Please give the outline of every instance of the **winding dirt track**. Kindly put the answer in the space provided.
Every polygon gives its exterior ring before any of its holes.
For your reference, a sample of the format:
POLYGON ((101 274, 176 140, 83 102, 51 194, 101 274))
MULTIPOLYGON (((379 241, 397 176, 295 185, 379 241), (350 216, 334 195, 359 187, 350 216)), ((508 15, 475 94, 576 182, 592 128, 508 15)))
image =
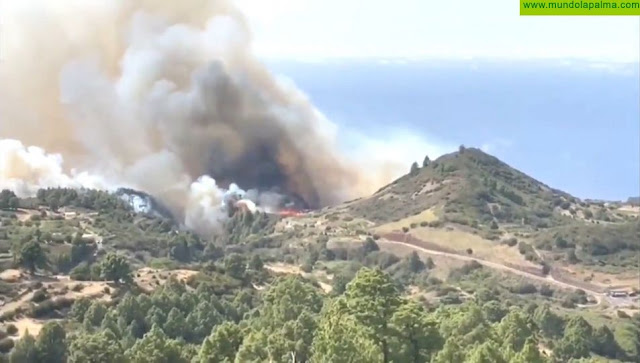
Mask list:
POLYGON ((582 287, 556 280, 553 276, 550 275, 542 276, 498 263, 493 262, 469 256, 462 255, 454 253, 435 250, 419 246, 399 240, 398 239, 395 234, 387 234, 377 241, 378 245, 390 244, 401 245, 424 253, 442 256, 465 261, 475 261, 487 267, 516 274, 527 278, 545 282, 564 288, 573 289, 580 289, 593 296, 599 305, 605 296, 605 294, 592 290, 586 289, 582 287))

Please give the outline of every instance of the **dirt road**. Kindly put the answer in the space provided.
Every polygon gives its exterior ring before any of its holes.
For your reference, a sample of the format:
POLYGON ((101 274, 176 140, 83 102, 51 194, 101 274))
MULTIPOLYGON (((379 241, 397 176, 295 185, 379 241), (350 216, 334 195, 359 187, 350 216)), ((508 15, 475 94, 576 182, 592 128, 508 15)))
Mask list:
POLYGON ((442 256, 465 261, 475 261, 483 265, 491 268, 516 274, 527 278, 549 283, 563 288, 572 289, 580 289, 593 296, 599 304, 605 295, 605 294, 592 290, 587 289, 556 280, 552 275, 541 276, 514 268, 497 263, 473 257, 448 252, 438 251, 422 247, 402 241, 394 240, 387 238, 382 238, 377 241, 378 245, 391 244, 400 245, 411 248, 415 250, 429 254, 442 256))

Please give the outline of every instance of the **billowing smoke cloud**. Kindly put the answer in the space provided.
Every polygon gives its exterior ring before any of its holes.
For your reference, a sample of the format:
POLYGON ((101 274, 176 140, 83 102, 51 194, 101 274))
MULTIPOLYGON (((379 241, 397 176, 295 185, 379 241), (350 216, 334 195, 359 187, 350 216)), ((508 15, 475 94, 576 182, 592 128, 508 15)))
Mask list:
POLYGON ((342 157, 336 145, 337 127, 324 118, 297 89, 273 76, 251 55, 251 35, 241 15, 225 0, 132 0, 104 1, 64 0, 3 1, 2 58, 0 65, 0 139, 16 139, 22 142, 1 140, 0 186, 13 188, 24 194, 33 193, 37 187, 82 185, 104 187, 126 186, 138 188, 158 197, 193 228, 205 232, 215 231, 224 218, 219 209, 232 182, 242 187, 255 203, 277 203, 283 195, 296 198, 315 208, 371 192, 388 180, 397 169, 363 167, 342 157))
POLYGON ((15 192, 19 197, 26 197, 34 195, 39 188, 56 187, 67 187, 74 188, 85 187, 105 190, 108 183, 99 177, 85 172, 78 173, 73 169, 69 175, 62 171, 62 156, 58 154, 47 154, 43 149, 34 146, 26 147, 18 140, 5 139, 0 141, 0 189, 9 189, 15 192))

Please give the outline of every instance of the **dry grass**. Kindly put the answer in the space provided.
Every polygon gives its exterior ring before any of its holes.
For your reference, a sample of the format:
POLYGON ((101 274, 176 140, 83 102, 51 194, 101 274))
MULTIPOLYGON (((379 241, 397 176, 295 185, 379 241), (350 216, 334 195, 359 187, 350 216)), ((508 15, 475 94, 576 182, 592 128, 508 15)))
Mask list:
POLYGON ((640 215, 640 206, 624 205, 617 209, 617 213, 618 212, 629 215, 633 215, 637 216, 640 215))
POLYGON ((423 193, 428 193, 434 190, 442 184, 438 183, 432 182, 427 182, 417 194, 418 195, 425 194, 423 193))
MULTIPOLYGON (((110 294, 105 293, 105 288, 110 286, 107 282, 101 281, 87 281, 83 282, 71 280, 68 276, 53 276, 52 281, 46 281, 42 282, 42 286, 46 289, 49 296, 61 297, 72 300, 76 300, 83 297, 107 301, 111 299, 110 294), (79 291, 73 291, 73 286, 80 285, 84 287, 79 291)), ((16 300, 7 303, 0 308, 0 316, 10 315, 19 310, 22 310, 30 306, 35 291, 30 291, 24 288, 16 300)), ((28 276, 22 275, 25 281, 28 276)), ((13 281, 18 283, 23 281, 13 281)))
POLYGON ((438 220, 439 217, 437 216, 435 208, 426 209, 426 210, 416 215, 410 216, 399 221, 384 224, 376 228, 378 230, 381 232, 388 232, 402 230, 402 227, 409 227, 413 223, 419 226, 421 222, 430 222, 438 220))
POLYGON ((18 299, 7 303, 3 305, 0 309, 0 316, 4 316, 7 314, 13 314, 15 311, 28 305, 32 299, 34 294, 33 292, 29 292, 23 291, 18 299))
POLYGON ((390 193, 385 193, 379 196, 379 199, 382 200, 386 200, 395 198, 399 198, 399 196, 398 194, 389 192, 390 193))
POLYGON ((14 282, 18 282, 23 276, 22 272, 18 270, 14 269, 7 269, 7 270, 0 272, 0 280, 10 283, 14 282))
POLYGON ((435 265, 434 269, 430 270, 429 276, 437 278, 441 280, 446 280, 448 277, 451 270, 462 267, 467 261, 462 260, 441 255, 430 254, 408 246, 391 242, 384 240, 379 240, 377 243, 381 250, 387 252, 391 253, 401 258, 406 256, 413 252, 417 253, 424 262, 428 257, 432 259, 435 265))
MULTIPOLYGON (((112 297, 111 293, 116 293, 114 286, 104 281, 75 281, 64 275, 50 277, 48 281, 43 281, 42 285, 47 291, 48 295, 71 300, 86 298, 93 300, 109 301, 112 297)), ((173 277, 184 282, 193 275, 197 274, 197 271, 185 270, 177 270, 167 271, 144 268, 134 273, 136 283, 143 289, 151 291, 166 282, 168 278, 173 277), (153 276, 161 276, 156 281, 153 276)), ((13 314, 30 306, 35 291, 24 289, 17 299, 0 307, 0 315, 13 314)), ((19 313, 16 321, 12 322, 18 328, 20 337, 24 335, 27 329, 31 335, 37 335, 43 324, 51 320, 41 320, 24 317, 19 313)), ((15 283, 24 283, 29 276, 19 274, 14 270, 5 270, 2 278, 19 277, 15 283)))
POLYGON ((275 263, 273 264, 269 264, 265 265, 265 268, 276 273, 293 274, 299 274, 299 275, 303 274, 303 273, 299 266, 295 265, 280 263, 275 263))
POLYGON ((283 263, 265 264, 265 268, 276 273, 281 274, 292 274, 299 275, 306 278, 316 281, 321 288, 325 293, 330 293, 332 290, 332 286, 324 281, 331 281, 333 277, 329 275, 324 271, 319 271, 317 270, 310 273, 306 273, 300 269, 300 267, 296 265, 287 264, 283 263))
POLYGON ((11 323, 17 327, 18 331, 17 337, 11 337, 16 340, 23 337, 27 332, 32 336, 37 336, 45 323, 52 320, 46 320, 48 321, 43 320, 27 318, 21 318, 16 321, 11 323))
POLYGON ((134 280, 139 287, 147 291, 152 291, 160 285, 164 284, 168 279, 172 277, 182 282, 186 282, 190 277, 197 274, 197 271, 181 269, 175 270, 162 270, 149 268, 145 267, 138 270, 134 273, 134 280))
POLYGON ((16 216, 19 221, 24 222, 30 220, 33 215, 39 215, 39 212, 36 210, 18 209, 16 212, 16 216))
MULTIPOLYGON (((423 227, 411 229, 411 234, 417 238, 446 248, 455 251, 460 254, 467 255, 467 248, 472 250, 471 256, 485 260, 500 263, 506 262, 520 266, 537 267, 537 265, 525 260, 516 247, 509 247, 483 238, 477 235, 457 229, 444 229, 423 227)), ((397 224, 386 224, 376 228, 376 232, 385 233, 399 230, 393 227, 397 224)))
POLYGON ((607 288, 625 289, 640 288, 637 271, 630 271, 618 274, 612 274, 596 271, 592 271, 585 267, 577 265, 568 265, 563 267, 573 278, 584 281, 587 281, 592 284, 600 287, 607 288))

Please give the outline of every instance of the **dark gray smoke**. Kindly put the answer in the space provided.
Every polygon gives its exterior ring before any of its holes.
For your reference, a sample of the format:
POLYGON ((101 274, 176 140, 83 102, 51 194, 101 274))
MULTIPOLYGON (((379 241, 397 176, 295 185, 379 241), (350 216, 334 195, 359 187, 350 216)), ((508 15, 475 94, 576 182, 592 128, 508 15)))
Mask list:
POLYGON ((336 144, 337 128, 317 111, 299 90, 271 74, 251 53, 251 35, 242 16, 226 0, 125 0, 119 1, 47 0, 2 1, 3 27, 3 59, 0 63, 0 149, 10 150, 0 157, 0 185, 16 186, 27 193, 40 186, 99 184, 103 187, 124 186, 135 188, 155 196, 177 216, 193 227, 206 232, 214 231, 219 226, 218 209, 227 190, 234 183, 255 195, 255 201, 274 201, 273 195, 281 195, 305 207, 317 208, 371 192, 406 168, 404 163, 380 163, 369 153, 365 153, 370 162, 360 164, 343 156, 336 144), (43 149, 26 148, 33 144, 43 149))

